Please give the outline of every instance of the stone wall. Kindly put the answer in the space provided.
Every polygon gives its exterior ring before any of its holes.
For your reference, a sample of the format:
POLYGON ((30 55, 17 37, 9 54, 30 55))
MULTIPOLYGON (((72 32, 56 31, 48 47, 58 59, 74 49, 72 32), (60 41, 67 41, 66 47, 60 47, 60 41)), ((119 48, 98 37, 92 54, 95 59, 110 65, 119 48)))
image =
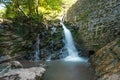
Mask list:
POLYGON ((68 10, 67 14, 66 21, 69 21, 73 23, 76 27, 77 28, 79 28, 78 35, 80 35, 76 37, 76 41, 80 44, 81 44, 80 41, 82 41, 84 46, 87 50, 95 50, 95 51, 106 45, 108 43, 114 40, 118 37, 120 36, 120 1, 118 0, 79 0, 68 10))

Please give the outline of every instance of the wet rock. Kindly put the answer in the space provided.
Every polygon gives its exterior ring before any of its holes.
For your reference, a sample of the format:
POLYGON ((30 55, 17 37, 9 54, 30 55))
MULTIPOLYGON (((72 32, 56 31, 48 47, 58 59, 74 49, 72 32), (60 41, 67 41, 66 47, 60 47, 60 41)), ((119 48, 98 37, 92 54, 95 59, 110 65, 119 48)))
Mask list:
MULTIPOLYGON (((39 47, 40 45, 39 51, 40 49, 40 54, 39 56, 41 60, 45 60, 52 54, 56 54, 56 52, 57 52, 63 47, 62 36, 62 29, 61 27, 57 27, 58 25, 57 26, 53 25, 45 24, 47 25, 47 29, 45 28, 46 26, 42 23, 40 21, 40 25, 39 23, 36 23, 30 24, 32 22, 28 21, 25 22, 27 23, 20 22, 24 19, 20 19, 22 20, 17 22, 17 20, 14 21, 12 25, 11 23, 9 24, 2 24, 2 28, 1 26, 0 29, 3 29, 3 32, 0 33, 0 53, 6 55, 6 54, 12 56, 10 57, 17 55, 25 55, 25 57, 21 58, 23 60, 28 59, 26 60, 30 59, 28 60, 34 60, 34 55, 36 51, 36 39, 38 34, 40 34, 39 39, 40 37, 40 42, 39 47), (26 22, 29 22, 29 24, 28 23, 26 22), (32 54, 32 58, 31 56, 32 54), (35 27, 32 27, 33 26, 35 27)), ((56 56, 58 57, 58 53, 56 56)), ((3 23, 3 18, 2 21, 3 23)))
POLYGON ((49 66, 45 64, 40 64, 39 66, 44 68, 49 66))
POLYGON ((10 62, 11 68, 23 68, 23 65, 18 61, 12 61, 10 62))
POLYGON ((5 60, 10 60, 12 58, 8 55, 4 55, 6 56, 1 56, 0 58, 0 62, 7 61, 5 60))
POLYGON ((60 59, 60 51, 56 51, 52 54, 51 55, 51 60, 55 60, 60 59))
POLYGON ((0 75, 0 80, 41 80, 43 75, 45 71, 45 69, 41 67, 31 67, 33 68, 23 69, 17 69, 11 70, 6 73, 2 75, 0 75))

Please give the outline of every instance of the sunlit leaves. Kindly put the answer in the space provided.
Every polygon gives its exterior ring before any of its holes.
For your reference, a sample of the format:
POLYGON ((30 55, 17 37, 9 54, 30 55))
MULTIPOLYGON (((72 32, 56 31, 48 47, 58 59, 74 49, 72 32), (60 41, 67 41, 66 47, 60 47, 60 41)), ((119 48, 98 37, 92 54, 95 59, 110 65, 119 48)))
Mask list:
POLYGON ((6 17, 11 18, 13 18, 19 16, 24 16, 26 15, 30 17, 33 17, 37 15, 38 17, 38 15, 42 15, 45 17, 43 18, 48 18, 53 17, 54 19, 56 15, 61 11, 62 7, 61 4, 62 6, 62 0, 11 0, 11 2, 7 5, 6 16, 6 17))

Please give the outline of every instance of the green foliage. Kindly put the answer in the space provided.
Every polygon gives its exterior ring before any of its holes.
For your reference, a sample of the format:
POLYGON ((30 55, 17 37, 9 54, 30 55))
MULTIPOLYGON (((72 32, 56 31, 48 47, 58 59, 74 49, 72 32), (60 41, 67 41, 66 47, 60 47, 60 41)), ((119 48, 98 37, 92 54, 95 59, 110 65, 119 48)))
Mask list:
POLYGON ((120 38, 117 42, 117 43, 120 47, 120 38))
POLYGON ((43 7, 48 10, 50 9, 51 10, 61 10, 61 8, 62 0, 40 0, 40 6, 43 7))
POLYGON ((0 18, 2 18, 4 16, 6 9, 1 9, 0 12, 0 18))
POLYGON ((10 0, 12 1, 6 4, 7 3, 3 3, 5 4, 7 9, 6 8, 6 12, 5 14, 6 18, 13 18, 21 16, 25 16, 26 18, 31 17, 35 18, 33 19, 42 20, 44 17, 45 19, 49 18, 47 19, 51 18, 55 18, 61 10, 62 6, 61 7, 62 3, 62 0, 10 0))

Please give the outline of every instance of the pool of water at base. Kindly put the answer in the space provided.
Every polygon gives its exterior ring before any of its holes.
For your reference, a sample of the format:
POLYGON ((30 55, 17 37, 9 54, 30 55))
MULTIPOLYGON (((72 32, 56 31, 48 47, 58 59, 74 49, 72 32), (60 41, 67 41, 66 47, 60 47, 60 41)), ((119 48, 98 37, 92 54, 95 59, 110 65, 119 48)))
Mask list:
MULTIPOLYGON (((78 61, 74 62, 68 61, 58 60, 54 60, 56 61, 47 61, 49 62, 44 61, 40 61, 37 63, 33 61, 20 61, 22 64, 24 68, 37 67, 41 64, 43 64, 47 65, 46 67, 46 71, 43 77, 44 80, 96 80, 94 79, 95 75, 94 77, 94 72, 91 67, 89 63, 87 62, 82 62, 78 61)), ((6 66, 1 64, 0 67, 0 71, 4 69, 5 67, 6 66)))
POLYGON ((78 62, 80 61, 76 62, 64 61, 57 60, 59 61, 52 61, 45 63, 49 66, 46 68, 46 71, 44 75, 44 80, 94 80, 94 72, 90 66, 91 65, 87 62, 78 62))

